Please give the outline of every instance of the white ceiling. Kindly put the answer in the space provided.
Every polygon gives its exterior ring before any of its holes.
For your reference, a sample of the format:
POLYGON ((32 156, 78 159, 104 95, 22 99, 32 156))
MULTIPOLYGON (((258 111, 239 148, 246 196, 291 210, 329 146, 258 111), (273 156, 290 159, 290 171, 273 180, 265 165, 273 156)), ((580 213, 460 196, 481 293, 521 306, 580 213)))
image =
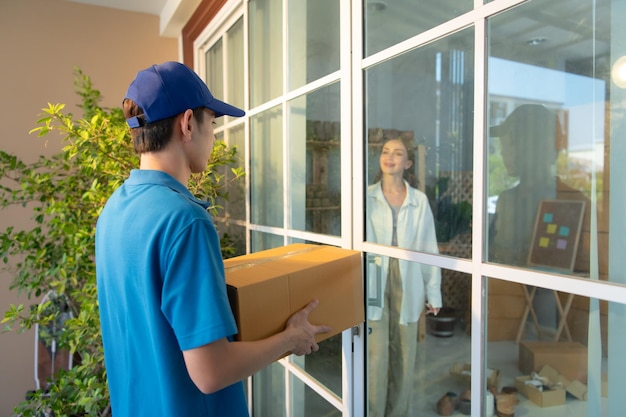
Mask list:
POLYGON ((161 36, 175 38, 180 36, 182 29, 199 5, 202 0, 65 0, 68 1, 89 5, 105 7, 127 11, 144 13, 154 15, 159 17, 160 25, 160 32, 161 36))
POLYGON ((159 16, 168 0, 66 0, 73 2, 99 6, 130 11, 146 13, 159 16))

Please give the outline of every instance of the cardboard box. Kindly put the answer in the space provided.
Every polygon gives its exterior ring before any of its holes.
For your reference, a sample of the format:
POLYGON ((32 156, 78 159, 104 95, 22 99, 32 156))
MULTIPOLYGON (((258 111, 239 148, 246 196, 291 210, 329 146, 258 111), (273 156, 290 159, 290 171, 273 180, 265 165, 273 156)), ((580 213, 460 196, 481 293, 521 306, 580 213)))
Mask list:
MULTIPOLYGON (((454 363, 449 371, 450 375, 454 376, 459 382, 468 386, 468 388, 471 384, 471 365, 467 363, 464 364, 454 363)), ((486 382, 487 387, 494 387, 499 390, 500 382, 500 371, 497 369, 487 369, 487 373, 486 382)))
POLYGON ((565 390, 560 388, 548 389, 541 391, 533 385, 530 385, 525 382, 531 379, 531 375, 515 376, 515 386, 519 392, 540 407, 550 407, 565 404, 566 392, 565 390))
POLYGON ((309 317, 310 323, 328 325, 332 327, 332 332, 317 335, 316 341, 320 342, 364 321, 364 299, 362 281, 362 261, 360 252, 322 245, 294 244, 286 246, 228 259, 224 261, 228 294, 231 305, 239 330, 236 340, 251 341, 262 339, 282 331, 291 315, 305 306, 313 299, 319 299, 319 304, 309 317))
POLYGON ((570 380, 562 375, 556 370, 548 365, 545 365, 538 374, 544 377, 547 377, 550 381, 559 385, 568 393, 580 400, 587 400, 587 385, 584 384, 577 380, 570 380))
POLYGON ((525 341, 519 343, 519 369, 525 374, 530 374, 533 372, 539 372, 546 364, 555 369, 558 373, 571 380, 577 380, 585 384, 587 383, 587 348, 581 344, 576 342, 559 342, 525 341))

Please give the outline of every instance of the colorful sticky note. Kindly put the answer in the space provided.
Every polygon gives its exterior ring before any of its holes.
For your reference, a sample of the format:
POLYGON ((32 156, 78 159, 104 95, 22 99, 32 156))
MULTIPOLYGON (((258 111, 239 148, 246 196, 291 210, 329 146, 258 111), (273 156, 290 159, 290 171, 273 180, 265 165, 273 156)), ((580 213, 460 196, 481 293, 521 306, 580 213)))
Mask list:
POLYGON ((556 245, 557 249, 565 250, 567 247, 567 240, 563 239, 558 239, 556 245))
POLYGON ((546 231, 548 234, 552 234, 556 233, 557 229, 557 225, 555 224, 548 224, 546 231))
POLYGON ((561 226, 559 229, 559 235, 562 236, 566 237, 569 236, 570 232, 570 228, 567 226, 561 226))
POLYGON ((543 218, 543 222, 546 223, 551 223, 553 220, 553 213, 544 213, 543 218))
POLYGON ((542 247, 546 248, 548 247, 550 242, 550 238, 545 237, 541 237, 539 241, 539 246, 542 247))

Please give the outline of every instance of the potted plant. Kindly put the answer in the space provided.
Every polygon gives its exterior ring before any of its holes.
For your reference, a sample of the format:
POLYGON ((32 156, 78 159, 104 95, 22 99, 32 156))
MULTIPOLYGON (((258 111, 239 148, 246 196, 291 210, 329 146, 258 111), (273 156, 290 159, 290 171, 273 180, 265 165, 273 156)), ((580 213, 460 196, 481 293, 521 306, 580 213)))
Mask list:
MULTIPOLYGON (((94 245, 95 224, 99 214, 109 196, 127 177, 131 169, 138 166, 138 158, 133 149, 130 135, 120 108, 107 109, 99 106, 100 92, 93 88, 90 78, 76 68, 75 73, 75 89, 80 98, 83 115, 80 119, 64 111, 64 104, 49 104, 31 132, 50 140, 63 140, 63 149, 51 157, 41 157, 29 165, 8 152, 0 151, 0 206, 21 205, 32 211, 33 227, 24 231, 9 227, 0 233, 0 246, 3 268, 14 276, 10 288, 35 300, 32 306, 12 305, 3 317, 4 329, 20 331, 57 322, 60 314, 65 314, 62 331, 55 335, 56 349, 69 351, 73 359, 73 367, 60 371, 44 387, 31 393, 14 411, 19 416, 107 416, 111 414, 100 330, 95 278, 94 245), (51 301, 39 302, 41 296, 51 292, 63 298, 70 312, 52 308, 51 301)), ((190 179, 190 188, 196 196, 215 203, 217 198, 227 199, 226 181, 235 181, 243 175, 242 169, 233 168, 228 176, 220 172, 236 162, 236 150, 217 140, 207 171, 190 179)), ((222 241, 224 256, 233 252, 228 242, 222 241)))

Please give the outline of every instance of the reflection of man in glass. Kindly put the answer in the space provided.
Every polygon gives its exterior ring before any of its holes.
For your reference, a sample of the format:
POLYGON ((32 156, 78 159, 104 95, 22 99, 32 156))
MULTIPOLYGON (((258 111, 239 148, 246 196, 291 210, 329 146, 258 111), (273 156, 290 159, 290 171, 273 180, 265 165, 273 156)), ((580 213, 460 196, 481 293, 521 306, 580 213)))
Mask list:
POLYGON ((527 104, 516 108, 501 125, 490 128, 490 135, 500 138, 502 159, 510 177, 519 177, 518 185, 501 193, 498 198, 495 218, 491 232, 489 260, 510 265, 526 265, 531 241, 537 208, 541 200, 556 198, 556 178, 554 174, 554 167, 557 156, 557 134, 560 130, 558 117, 541 105, 527 104))
MULTIPOLYGON (((381 292, 368 306, 368 325, 372 331, 368 338, 369 366, 369 417, 402 417, 411 415, 411 399, 414 394, 413 384, 418 334, 417 323, 425 304, 429 313, 437 314, 441 306, 441 294, 440 289, 441 277, 439 268, 387 257, 378 258, 381 270, 380 283, 371 283, 377 278, 368 276, 370 291, 379 287, 381 292)), ((433 216, 426 195, 415 188, 416 184, 415 177, 411 173, 414 161, 413 145, 400 139, 390 139, 383 143, 380 159, 380 172, 374 184, 367 189, 367 240, 383 244, 433 253, 437 253, 437 244, 433 216)))
MULTIPOLYGON (((490 127, 490 136, 500 138, 502 158, 509 175, 518 178, 518 183, 513 187, 500 193, 497 203, 495 216, 490 226, 489 255, 490 261, 517 266, 527 266, 529 254, 538 208, 542 200, 560 199, 565 200, 586 200, 584 194, 564 184, 556 174, 556 164, 558 152, 564 148, 563 134, 557 115, 542 105, 534 104, 524 104, 515 109, 501 125, 490 127)), ((533 304, 540 314, 540 321, 552 327, 557 319, 551 292, 539 290, 533 304)), ((588 242, 581 237, 574 270, 588 271, 588 242)), ((588 230, 588 213, 586 213, 584 230, 588 230)))
MULTIPOLYGON (((498 198, 495 217, 490 228, 489 260, 510 265, 525 266, 527 262, 538 208, 541 201, 551 199, 576 200, 587 199, 582 193, 564 184, 556 175, 556 162, 558 153, 564 146, 563 134, 557 115, 542 105, 534 104, 525 104, 516 108, 503 123, 490 129, 490 136, 500 138, 502 158, 509 175, 519 179, 517 185, 501 193, 498 198)), ((584 257, 583 250, 579 247, 576 269, 588 270, 588 257, 584 257)))

